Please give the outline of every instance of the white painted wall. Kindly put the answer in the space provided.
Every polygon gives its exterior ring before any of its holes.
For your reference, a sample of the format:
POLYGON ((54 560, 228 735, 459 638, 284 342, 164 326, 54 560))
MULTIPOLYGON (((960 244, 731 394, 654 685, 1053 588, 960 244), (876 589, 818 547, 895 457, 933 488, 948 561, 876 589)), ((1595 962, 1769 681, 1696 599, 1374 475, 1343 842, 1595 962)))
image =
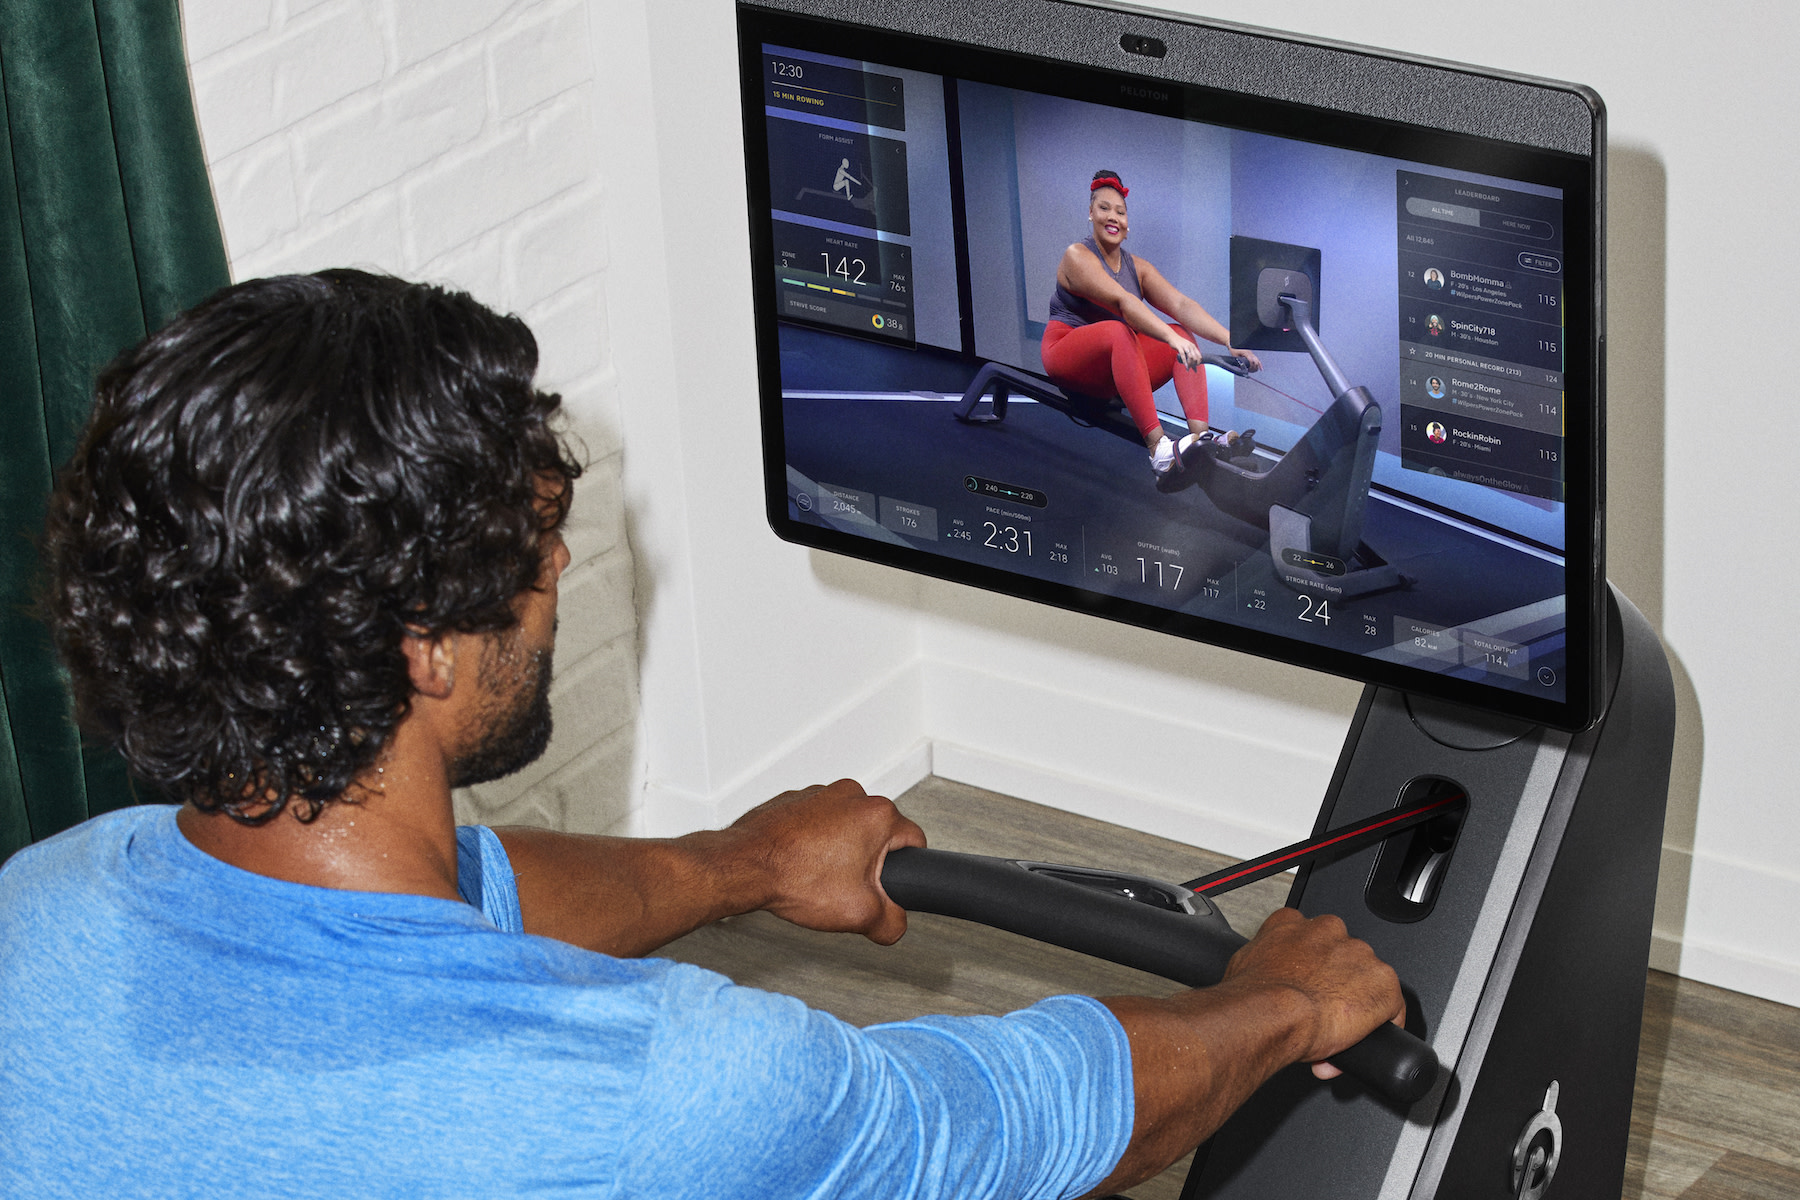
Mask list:
MULTIPOLYGON (((732 9, 721 0, 184 0, 202 128, 237 275, 355 261, 456 283, 531 320, 597 462, 581 493, 591 594, 565 610, 557 751, 529 790, 465 799, 465 809, 585 827, 673 831, 725 820, 781 788, 847 773, 896 791, 928 770, 1246 855, 1305 831, 1358 694, 1352 684, 780 544, 763 521, 732 9)), ((1797 171, 1781 137, 1800 113, 1785 77, 1800 47, 1792 9, 1728 0, 1704 9, 1608 0, 1481 7, 1297 0, 1281 8, 1218 0, 1207 15, 1585 82, 1608 98, 1612 119, 1611 572, 1668 639, 1683 705, 1658 925, 1658 963, 1703 980, 1800 1004, 1800 811, 1785 795, 1795 760, 1797 641, 1782 626, 1800 567, 1780 552, 1796 508, 1769 416, 1794 409, 1796 385, 1742 285, 1766 279, 1764 304, 1776 310, 1800 253, 1785 210, 1797 171), (1741 325, 1755 342, 1744 350, 1725 334, 1741 325)))

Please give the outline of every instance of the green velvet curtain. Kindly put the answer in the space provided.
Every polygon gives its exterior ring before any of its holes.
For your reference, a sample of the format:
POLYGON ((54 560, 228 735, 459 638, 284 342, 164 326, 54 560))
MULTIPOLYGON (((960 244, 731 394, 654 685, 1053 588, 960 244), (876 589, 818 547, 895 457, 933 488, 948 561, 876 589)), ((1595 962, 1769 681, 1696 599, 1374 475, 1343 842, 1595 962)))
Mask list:
POLYGON ((89 817, 142 799, 113 750, 84 744, 73 723, 67 683, 31 605, 39 579, 38 544, 53 471, 70 456, 90 406, 92 378, 101 364, 228 280, 228 271, 191 103, 176 0, 0 0, 0 857, 89 817))

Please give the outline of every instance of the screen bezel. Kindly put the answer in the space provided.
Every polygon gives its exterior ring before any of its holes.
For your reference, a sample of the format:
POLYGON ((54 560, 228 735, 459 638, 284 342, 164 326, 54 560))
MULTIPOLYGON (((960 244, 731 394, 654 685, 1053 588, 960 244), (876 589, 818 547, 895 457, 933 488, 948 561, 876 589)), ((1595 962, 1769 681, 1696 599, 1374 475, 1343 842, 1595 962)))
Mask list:
MULTIPOLYGON (((1575 91, 1593 112, 1593 152, 1580 155, 1259 95, 925 37, 917 33, 739 4, 739 51, 767 515, 773 532, 784 540, 1334 674, 1556 728, 1583 729, 1601 713, 1604 652, 1603 486, 1604 444, 1601 283, 1602 114, 1592 97, 1564 85, 1542 85, 1564 100, 1575 91), (1565 406, 1565 469, 1566 699, 1560 702, 1110 595, 865 538, 788 517, 784 431, 768 152, 763 121, 762 46, 769 43, 935 74, 1356 150, 1417 163, 1472 171, 1562 188, 1565 202, 1564 263, 1571 294, 1579 281, 1588 293, 1565 307, 1565 395, 1587 395, 1592 402, 1565 406)), ((1331 47, 1318 48, 1345 57, 1348 72, 1366 55, 1331 47)), ((1409 65, 1405 59, 1386 58, 1386 71, 1409 65)))

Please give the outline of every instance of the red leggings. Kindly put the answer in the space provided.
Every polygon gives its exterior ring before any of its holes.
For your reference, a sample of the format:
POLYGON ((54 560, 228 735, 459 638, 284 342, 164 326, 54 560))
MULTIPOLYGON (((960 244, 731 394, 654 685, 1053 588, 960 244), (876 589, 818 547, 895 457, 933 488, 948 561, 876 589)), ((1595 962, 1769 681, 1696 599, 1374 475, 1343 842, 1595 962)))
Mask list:
MULTIPOLYGON (((1057 321, 1048 322, 1041 346, 1042 363, 1053 382, 1072 390, 1105 398, 1119 396, 1148 443, 1161 436, 1161 422, 1152 393, 1173 378, 1180 403, 1190 423, 1204 430, 1209 420, 1205 369, 1179 369, 1173 348, 1116 320, 1106 320, 1076 328, 1057 321)), ((1193 342, 1193 336, 1177 324, 1174 331, 1193 342)))

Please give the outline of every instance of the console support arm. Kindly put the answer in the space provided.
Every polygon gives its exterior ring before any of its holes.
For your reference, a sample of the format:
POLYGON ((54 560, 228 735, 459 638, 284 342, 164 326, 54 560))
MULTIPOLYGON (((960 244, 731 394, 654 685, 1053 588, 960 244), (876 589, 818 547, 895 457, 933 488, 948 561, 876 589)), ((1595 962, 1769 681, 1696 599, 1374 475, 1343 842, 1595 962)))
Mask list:
POLYGON ((1279 303, 1290 313, 1294 328, 1305 344, 1335 400, 1341 398, 1352 387, 1320 339, 1313 324, 1310 303, 1285 292, 1278 297, 1279 303))

